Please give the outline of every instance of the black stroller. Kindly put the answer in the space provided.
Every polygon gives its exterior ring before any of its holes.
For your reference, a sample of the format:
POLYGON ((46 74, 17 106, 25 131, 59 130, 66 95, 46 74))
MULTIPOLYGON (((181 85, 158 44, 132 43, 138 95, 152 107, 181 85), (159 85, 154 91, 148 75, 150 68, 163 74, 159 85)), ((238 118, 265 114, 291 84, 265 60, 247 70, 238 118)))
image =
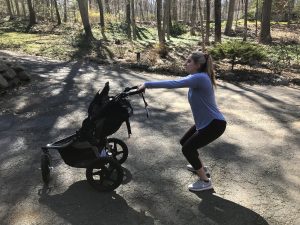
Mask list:
MULTIPOLYGON (((120 185, 123 180, 123 171, 121 165, 127 159, 128 153, 127 145, 121 140, 116 138, 108 138, 108 136, 116 132, 121 126, 123 122, 126 122, 129 137, 131 133, 129 118, 133 113, 132 107, 127 97, 136 94, 141 94, 145 104, 145 108, 147 111, 147 104, 142 93, 136 90, 137 86, 131 88, 127 88, 122 92, 113 97, 109 96, 109 83, 107 82, 101 93, 98 91, 93 100, 90 104, 88 110, 88 117, 82 123, 82 127, 74 134, 63 139, 42 147, 41 166, 42 176, 44 183, 48 184, 50 180, 50 175, 52 167, 51 156, 49 150, 57 149, 65 163, 71 167, 82 168, 86 168, 86 176, 87 180, 92 187, 99 191, 110 191, 115 189, 120 185)), ((148 118, 148 110, 147 115, 148 118)))

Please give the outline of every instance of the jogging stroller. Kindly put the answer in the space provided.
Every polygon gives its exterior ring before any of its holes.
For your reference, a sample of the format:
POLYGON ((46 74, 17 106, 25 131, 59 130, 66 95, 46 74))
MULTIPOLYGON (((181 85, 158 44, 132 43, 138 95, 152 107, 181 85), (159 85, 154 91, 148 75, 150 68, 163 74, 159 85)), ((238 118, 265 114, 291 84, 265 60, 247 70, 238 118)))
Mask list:
POLYGON ((49 150, 57 150, 66 164, 72 167, 81 168, 86 168, 86 178, 90 185, 99 191, 110 191, 115 189, 120 185, 123 180, 123 171, 121 165, 127 159, 128 153, 128 147, 122 140, 115 138, 108 138, 108 136, 116 132, 121 126, 123 122, 126 122, 129 137, 131 133, 129 118, 133 113, 132 107, 127 97, 136 94, 141 94, 144 101, 148 118, 147 104, 142 92, 136 90, 138 87, 125 88, 125 90, 113 97, 109 96, 109 82, 107 82, 101 92, 99 90, 90 104, 88 110, 88 117, 82 123, 81 128, 72 135, 60 140, 42 147, 41 166, 42 178, 45 184, 49 184, 52 165, 51 155, 49 150))

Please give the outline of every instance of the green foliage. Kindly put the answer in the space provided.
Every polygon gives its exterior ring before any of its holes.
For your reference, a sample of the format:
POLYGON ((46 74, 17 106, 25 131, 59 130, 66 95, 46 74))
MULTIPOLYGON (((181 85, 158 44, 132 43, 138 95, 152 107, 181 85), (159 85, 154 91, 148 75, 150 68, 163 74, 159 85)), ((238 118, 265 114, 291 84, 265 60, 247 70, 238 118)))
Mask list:
POLYGON ((176 22, 170 27, 170 34, 171 36, 176 37, 186 33, 187 31, 184 25, 176 22))
POLYGON ((213 47, 210 51, 214 58, 219 60, 224 59, 230 59, 232 64, 232 71, 234 67, 234 65, 238 62, 244 64, 249 64, 254 61, 257 61, 262 60, 266 58, 265 50, 260 46, 249 42, 245 42, 236 40, 234 41, 228 41, 223 43, 219 43, 213 47))

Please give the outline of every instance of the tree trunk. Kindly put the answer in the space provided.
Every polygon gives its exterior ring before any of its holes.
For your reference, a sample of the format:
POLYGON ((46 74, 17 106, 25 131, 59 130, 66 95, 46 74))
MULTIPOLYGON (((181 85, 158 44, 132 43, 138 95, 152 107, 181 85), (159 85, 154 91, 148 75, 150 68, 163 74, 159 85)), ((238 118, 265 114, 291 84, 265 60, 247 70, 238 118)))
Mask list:
POLYGON ((10 17, 9 19, 12 20, 13 18, 12 8, 11 7, 10 0, 6 0, 7 6, 7 10, 10 17))
POLYGON ((229 5, 228 14, 226 26, 224 34, 226 35, 230 35, 232 32, 232 26, 234 15, 235 4, 235 0, 230 0, 229 5))
POLYGON ((161 46, 164 46, 165 42, 165 35, 162 29, 161 22, 161 14, 162 4, 162 0, 157 0, 157 27, 159 39, 159 42, 161 46))
POLYGON ((29 27, 34 26, 32 25, 36 24, 36 17, 35 12, 33 8, 31 0, 27 0, 29 12, 29 27))
POLYGON ((66 24, 67 20, 67 0, 64 0, 64 21, 66 24))
POLYGON ((77 0, 80 13, 81 17, 85 32, 86 38, 89 42, 90 41, 94 39, 91 28, 89 21, 88 12, 88 3, 87 1, 77 0))
POLYGON ((206 33, 205 42, 208 46, 210 43, 209 39, 210 35, 210 0, 206 0, 206 33))
POLYGON ((244 36, 243 41, 246 41, 247 39, 247 27, 248 13, 248 0, 245 0, 245 9, 244 24, 244 36))
POLYGON ((54 21, 53 14, 53 0, 49 0, 51 1, 50 11, 51 21, 53 22, 54 21))
POLYGON ((16 12, 18 17, 20 16, 20 13, 18 0, 14 0, 16 8, 16 12))
POLYGON ((55 9, 56 11, 57 21, 57 25, 60 25, 61 24, 61 20, 59 10, 58 9, 57 0, 54 0, 55 9))
POLYGON ((257 38, 258 28, 258 6, 259 0, 256 0, 256 6, 255 21, 255 28, 256 26, 255 34, 257 38))
POLYGON ((215 0, 215 42, 221 42, 221 0, 215 0))
POLYGON ((238 0, 238 5, 236 19, 236 24, 235 29, 237 29, 238 25, 239 16, 240 6, 240 1, 242 0, 238 0))
POLYGON ((177 0, 173 0, 172 9, 172 19, 177 22, 178 21, 177 8, 177 0))
POLYGON ((202 42, 201 40, 202 52, 205 52, 206 48, 205 50, 205 36, 204 32, 205 34, 203 20, 202 5, 201 7, 202 2, 203 1, 199 0, 198 4, 199 4, 200 21, 201 32, 202 42))
POLYGON ((270 30, 270 22, 271 16, 272 0, 264 0, 263 5, 262 19, 260 35, 260 43, 268 43, 272 42, 272 40, 270 30))
POLYGON ((102 36, 105 40, 107 39, 105 33, 105 27, 104 16, 104 12, 102 0, 97 0, 98 5, 100 14, 100 27, 102 36))
POLYGON ((105 0, 105 9, 106 13, 109 13, 110 15, 111 11, 108 0, 105 0))
POLYGON ((170 27, 172 26, 171 17, 171 0, 165 0, 167 4, 166 7, 166 25, 167 25, 166 27, 167 39, 170 40, 170 27))
POLYGON ((26 0, 22 0, 21 2, 23 14, 24 18, 26 18, 26 13, 25 2, 24 1, 26 0))
POLYGON ((127 31, 127 35, 129 40, 133 39, 132 38, 131 33, 131 22, 130 13, 131 15, 130 10, 130 0, 126 0, 126 17, 127 31))
POLYGON ((140 16, 140 21, 145 21, 144 13, 143 8, 143 4, 142 3, 144 2, 140 1, 142 2, 139 2, 140 13, 141 17, 140 16))
POLYGON ((133 33, 133 40, 136 40, 137 38, 136 29, 135 14, 134 0, 131 0, 131 13, 132 17, 131 18, 131 22, 133 33))
POLYGON ((197 34, 195 34, 195 30, 196 16, 197 2, 196 0, 192 0, 192 11, 190 21, 191 19, 191 27, 190 34, 193 36, 197 34))

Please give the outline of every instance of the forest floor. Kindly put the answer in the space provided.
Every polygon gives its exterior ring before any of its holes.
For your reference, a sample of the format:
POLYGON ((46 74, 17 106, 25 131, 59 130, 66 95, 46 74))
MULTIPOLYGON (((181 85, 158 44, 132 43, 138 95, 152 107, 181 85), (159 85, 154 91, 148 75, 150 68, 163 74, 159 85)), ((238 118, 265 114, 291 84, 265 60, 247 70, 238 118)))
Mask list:
MULTIPOLYGON (((154 72, 175 75, 185 75, 183 65, 188 55, 193 51, 201 48, 200 35, 198 30, 197 36, 191 36, 188 32, 182 35, 175 37, 171 37, 167 43, 168 49, 168 55, 164 58, 159 57, 160 48, 157 42, 156 26, 138 24, 137 41, 128 41, 124 28, 124 24, 120 23, 113 23, 107 24, 105 32, 106 36, 106 41, 103 37, 98 26, 93 26, 93 32, 96 40, 91 44, 87 44, 82 33, 82 27, 78 24, 65 24, 58 26, 53 23, 40 23, 31 28, 30 32, 26 34, 26 22, 22 21, 2 21, 0 24, 0 49, 11 50, 37 56, 42 56, 65 61, 77 59, 87 59, 102 64, 118 64, 124 67, 150 72, 154 72), (140 60, 137 62, 137 53, 140 52, 140 60)), ((268 60, 255 65, 237 65, 232 72, 229 60, 224 60, 216 61, 217 76, 221 79, 232 82, 255 84, 280 85, 300 85, 300 30, 298 25, 292 25, 288 28, 286 24, 279 23, 272 25, 272 29, 273 45, 263 45, 268 55, 268 60)), ((233 37, 223 36, 223 41, 234 40, 241 40, 243 34, 242 21, 238 21, 233 37)), ((257 43, 257 38, 255 35, 255 23, 249 22, 248 41, 257 43)), ((213 26, 210 31, 213 33, 213 26)), ((211 40, 213 43, 213 36, 211 40)))
POLYGON ((241 84, 233 84, 219 80, 216 91, 217 101, 228 122, 226 131, 220 138, 200 151, 200 155, 210 168, 214 190, 200 193, 189 192, 186 186, 196 180, 196 176, 185 169, 186 161, 181 152, 179 140, 184 133, 193 123, 192 117, 186 97, 186 88, 170 91, 156 89, 147 91, 145 96, 149 104, 150 118, 146 118, 142 99, 138 96, 131 97, 134 112, 131 121, 133 135, 128 139, 125 125, 114 136, 125 141, 129 148, 129 157, 124 164, 125 178, 121 186, 111 193, 98 193, 86 182, 84 169, 77 169, 69 167, 63 162, 57 151, 51 151, 54 163, 51 183, 48 188, 42 184, 40 165, 41 146, 76 132, 86 115, 87 108, 96 91, 104 86, 105 82, 110 81, 111 95, 118 93, 125 87, 140 84, 145 81, 169 79, 164 75, 149 73, 140 73, 115 65, 100 65, 86 60, 56 61, 41 57, 24 55, 1 51, 0 56, 12 60, 17 60, 31 72, 33 81, 0 97, 0 174, 1 178, 0 195, 0 225, 36 224, 111 225, 117 224, 144 225, 201 225, 232 224, 255 225, 291 225, 300 224, 300 184, 299 180, 300 166, 300 122, 299 87, 268 86, 241 84))

